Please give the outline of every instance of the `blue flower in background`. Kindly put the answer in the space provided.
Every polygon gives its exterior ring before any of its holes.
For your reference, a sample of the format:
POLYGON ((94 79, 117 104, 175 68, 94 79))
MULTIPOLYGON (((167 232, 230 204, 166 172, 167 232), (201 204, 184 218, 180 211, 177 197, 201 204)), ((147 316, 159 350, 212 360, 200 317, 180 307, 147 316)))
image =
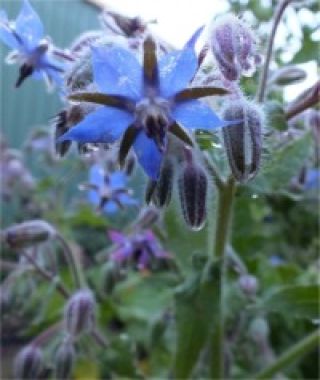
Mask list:
POLYGON ((88 195, 88 199, 90 203, 107 213, 110 214, 114 213, 126 206, 138 205, 137 200, 133 199, 127 187, 127 177, 122 171, 117 171, 110 174, 106 174, 102 167, 96 163, 90 168, 89 175, 89 184, 85 187, 89 189, 88 195))
POLYGON ((59 85, 62 83, 61 73, 63 72, 63 67, 61 63, 55 60, 52 56, 52 47, 49 40, 44 37, 43 25, 39 17, 30 4, 28 0, 24 0, 22 8, 19 14, 14 22, 10 22, 5 11, 0 9, 0 38, 5 45, 14 50, 8 56, 7 63, 14 63, 18 62, 21 65, 18 79, 15 87, 19 87, 26 78, 30 76, 36 79, 45 79, 48 84, 54 82, 59 85))
POLYGON ((227 93, 226 89, 211 87, 188 87, 198 68, 198 60, 194 50, 195 42, 202 31, 200 27, 181 51, 174 51, 162 56, 157 63, 156 45, 150 36, 144 41, 143 67, 138 61, 135 55, 122 47, 96 47, 92 49, 92 61, 94 81, 102 93, 77 93, 70 96, 71 100, 97 103, 104 105, 97 109, 59 138, 58 142, 71 140, 83 143, 112 143, 122 137, 119 153, 119 159, 121 166, 132 145, 141 165, 148 176, 155 181, 158 177, 161 164, 167 146, 168 132, 175 135, 187 144, 192 146, 193 142, 186 130, 200 129, 213 130, 236 122, 229 122, 221 120, 212 110, 209 106, 197 99, 205 96, 216 95, 223 95, 227 93))

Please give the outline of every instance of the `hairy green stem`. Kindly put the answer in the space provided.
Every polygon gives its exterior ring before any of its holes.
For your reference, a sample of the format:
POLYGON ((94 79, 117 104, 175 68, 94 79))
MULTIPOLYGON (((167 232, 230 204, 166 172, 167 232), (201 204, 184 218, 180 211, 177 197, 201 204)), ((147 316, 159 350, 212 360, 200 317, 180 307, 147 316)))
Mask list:
POLYGON ((320 330, 318 329, 301 340, 285 352, 266 368, 259 373, 253 378, 256 380, 269 380, 273 378, 278 372, 284 369, 297 360, 298 360, 304 356, 307 353, 318 346, 319 346, 320 342, 320 330))
POLYGON ((266 88, 269 69, 272 53, 274 41, 277 29, 282 16, 286 8, 293 0, 282 0, 279 4, 276 10, 275 15, 270 36, 268 40, 267 50, 265 56, 265 60, 260 79, 260 81, 257 93, 257 101, 261 104, 264 100, 266 88))
POLYGON ((73 251, 62 235, 60 233, 56 233, 56 238, 60 243, 62 247, 65 256, 68 264, 71 270, 74 280, 75 286, 76 288, 80 288, 85 286, 85 282, 83 273, 78 259, 75 255, 73 251))
POLYGON ((220 269, 216 296, 218 300, 216 314, 214 329, 211 342, 212 357, 211 364, 211 379, 220 380, 224 379, 224 319, 225 315, 224 310, 224 281, 225 273, 226 249, 228 241, 232 215, 233 203, 236 185, 234 179, 230 178, 223 188, 219 190, 219 194, 216 227, 213 257, 213 260, 220 263, 220 269))

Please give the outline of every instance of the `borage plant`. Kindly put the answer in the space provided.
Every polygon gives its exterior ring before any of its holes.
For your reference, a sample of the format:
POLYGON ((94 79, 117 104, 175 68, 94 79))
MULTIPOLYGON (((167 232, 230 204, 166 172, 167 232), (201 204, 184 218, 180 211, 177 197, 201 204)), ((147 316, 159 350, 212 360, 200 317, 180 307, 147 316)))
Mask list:
MULTIPOLYGON (((277 233, 266 224, 282 212, 280 198, 285 196, 285 202, 296 202, 312 194, 319 178, 319 149, 310 154, 311 135, 298 125, 298 116, 305 111, 307 123, 318 141, 319 112, 314 107, 318 99, 319 83, 286 106, 266 99, 279 94, 279 86, 305 78, 303 69, 289 66, 269 72, 275 35, 283 14, 292 1, 281 0, 276 11, 265 55, 261 54, 258 36, 243 19, 231 14, 217 18, 209 25, 198 29, 180 51, 153 35, 148 25, 138 18, 128 18, 110 11, 103 12, 101 30, 83 33, 68 49, 59 49, 44 35, 42 23, 28 1, 25 0, 16 21, 11 22, 3 10, 0 15, 0 39, 13 50, 6 61, 20 64, 17 88, 30 76, 56 83, 64 107, 53 120, 55 155, 50 150, 51 133, 34 134, 26 148, 45 154, 49 172, 74 160, 74 156, 59 161, 56 156, 65 156, 74 141, 80 154, 79 172, 88 170, 88 181, 78 186, 87 193, 81 198, 76 190, 72 190, 73 203, 67 213, 59 184, 52 196, 50 186, 40 185, 23 164, 22 156, 1 143, 1 164, 4 177, 2 196, 9 202, 16 190, 24 186, 25 194, 19 193, 20 206, 24 216, 1 233, 5 254, 3 261, 9 272, 3 277, 1 299, 5 317, 13 313, 10 303, 19 305, 26 292, 34 293, 22 319, 32 318, 33 324, 24 330, 30 341, 17 355, 13 365, 16 379, 60 378, 180 378, 244 378, 267 379, 279 376, 295 361, 316 347, 320 336, 309 321, 317 317, 317 288, 314 284, 314 254, 310 253, 307 275, 303 276, 285 253, 279 255, 265 235, 259 235, 260 245, 254 241, 256 224, 273 238, 277 233), (274 321, 272 312, 281 315, 281 303, 287 306, 289 312, 307 319, 310 325, 301 329, 310 333, 276 358, 272 345, 276 338, 269 336, 283 325, 283 320, 274 321), (185 224, 176 223, 177 202, 185 224), (195 47, 200 36, 204 37, 199 55, 195 47), (96 230, 104 237, 96 249, 96 230), (255 262, 247 255, 254 250, 259 252, 255 262), (263 207, 253 203, 259 197, 264 200, 263 207), (6 259, 16 254, 18 264, 6 259), (258 84, 256 72, 260 66, 262 71, 258 84), (268 260, 261 254, 271 250, 268 260), (50 294, 45 305, 42 298, 50 294), (293 283, 286 285, 285 276, 293 283)), ((292 377, 296 378, 305 370, 301 367, 292 377)))

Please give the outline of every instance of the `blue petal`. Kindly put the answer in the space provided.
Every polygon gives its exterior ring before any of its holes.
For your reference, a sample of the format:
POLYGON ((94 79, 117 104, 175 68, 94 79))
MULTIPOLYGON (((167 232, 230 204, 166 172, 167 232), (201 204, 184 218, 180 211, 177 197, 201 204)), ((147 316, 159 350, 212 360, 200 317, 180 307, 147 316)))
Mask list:
POLYGON ((187 87, 189 83, 194 76, 198 66, 198 60, 194 48, 196 42, 203 28, 199 28, 188 42, 183 50, 172 52, 164 56, 160 60, 159 64, 160 92, 163 97, 170 97, 187 87))
POLYGON ((15 25, 15 29, 20 37, 21 37, 26 45, 30 48, 35 47, 43 36, 44 32, 42 23, 38 15, 34 10, 30 4, 28 0, 24 0, 22 8, 16 20, 15 25))
POLYGON ((92 60, 94 80, 103 92, 110 94, 115 94, 130 97, 136 100, 140 99, 142 94, 142 68, 135 56, 128 50, 118 47, 96 47, 92 49, 92 60))
POLYGON ((4 10, 0 10, 0 38, 2 41, 4 43, 9 47, 13 49, 19 49, 20 45, 17 40, 8 26, 9 22, 6 12, 4 10))
POLYGON ((119 171, 117 172, 115 172, 110 175, 110 185, 112 189, 117 189, 126 187, 126 184, 127 180, 126 176, 123 172, 119 171))
POLYGON ((102 187, 104 184, 104 171, 101 165, 95 164, 91 166, 89 170, 89 183, 98 186, 99 188, 102 187))
POLYGON ((114 108, 102 106, 98 110, 91 113, 82 121, 72 128, 58 139, 57 142, 61 142, 69 140, 85 143, 91 142, 92 143, 111 143, 120 138, 120 137, 128 126, 133 120, 133 115, 123 111, 114 108))
POLYGON ((214 129, 228 125, 232 124, 231 123, 220 119, 208 105, 203 102, 196 100, 193 100, 185 102, 179 104, 173 109, 172 113, 175 120, 186 128, 191 129, 214 129))
POLYGON ((141 131, 136 138, 134 144, 133 143, 134 149, 140 164, 143 168, 146 173, 151 179, 156 180, 158 179, 162 158, 162 155, 158 148, 152 139, 147 137, 145 133, 141 131))
POLYGON ((118 206, 114 201, 110 200, 110 202, 109 200, 103 208, 103 211, 107 213, 108 214, 112 214, 118 211, 119 207, 118 206))

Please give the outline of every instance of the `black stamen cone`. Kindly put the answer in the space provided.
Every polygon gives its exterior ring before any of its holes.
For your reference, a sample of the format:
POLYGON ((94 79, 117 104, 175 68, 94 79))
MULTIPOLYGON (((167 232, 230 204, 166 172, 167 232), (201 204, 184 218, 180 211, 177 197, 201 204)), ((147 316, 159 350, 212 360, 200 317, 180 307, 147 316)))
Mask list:
POLYGON ((20 87, 20 86, 27 77, 28 77, 33 74, 34 69, 32 66, 25 64, 23 64, 20 68, 19 72, 19 76, 16 82, 15 86, 16 88, 20 87))
POLYGON ((187 225, 194 230, 200 230, 204 225, 206 218, 206 207, 207 185, 207 179, 206 174, 202 168, 192 162, 188 162, 180 174, 178 181, 179 194, 181 205, 183 215, 187 225))

